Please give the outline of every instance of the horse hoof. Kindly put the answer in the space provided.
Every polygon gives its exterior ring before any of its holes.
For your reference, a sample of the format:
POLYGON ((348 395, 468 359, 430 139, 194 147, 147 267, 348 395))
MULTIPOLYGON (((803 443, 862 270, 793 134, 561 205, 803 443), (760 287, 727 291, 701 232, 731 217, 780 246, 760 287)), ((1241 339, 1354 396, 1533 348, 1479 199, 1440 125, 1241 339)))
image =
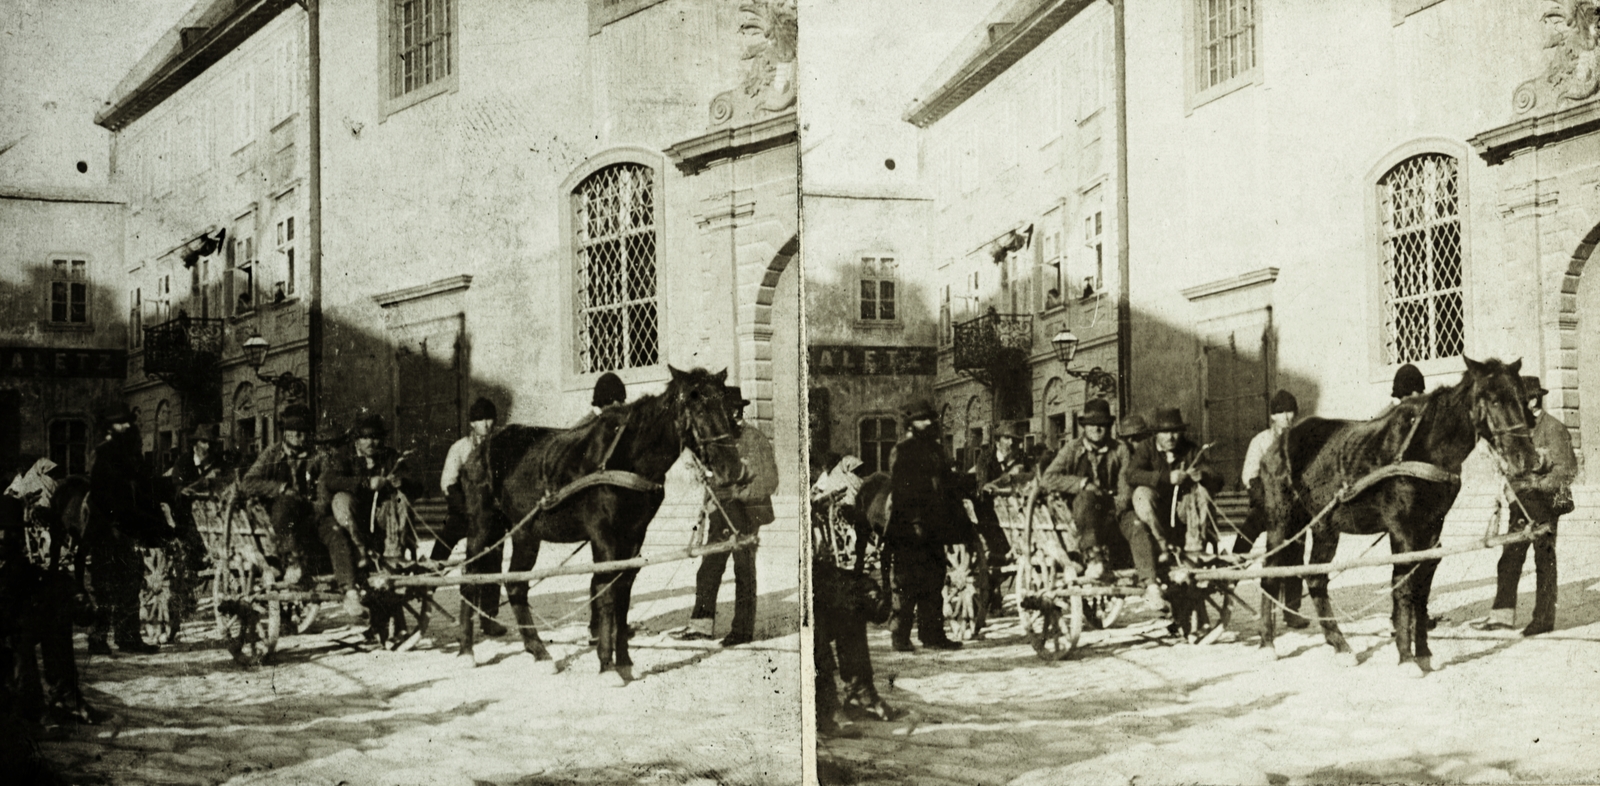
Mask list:
POLYGON ((1333 656, 1334 662, 1341 666, 1348 668, 1356 667, 1359 663, 1356 653, 1348 651, 1346 652, 1335 652, 1333 656))

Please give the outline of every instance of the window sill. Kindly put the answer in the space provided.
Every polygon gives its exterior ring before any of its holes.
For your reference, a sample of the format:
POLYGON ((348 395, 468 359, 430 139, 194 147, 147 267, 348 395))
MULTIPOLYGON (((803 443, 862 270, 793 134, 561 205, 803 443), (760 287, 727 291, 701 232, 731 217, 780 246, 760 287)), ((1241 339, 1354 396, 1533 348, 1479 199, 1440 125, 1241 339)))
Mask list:
POLYGON ((874 330, 879 331, 903 329, 903 324, 898 320, 870 320, 856 319, 854 322, 854 327, 859 330, 874 330))
POLYGON ((382 99, 382 116, 379 122, 384 122, 392 115, 443 94, 456 92, 460 86, 457 72, 428 85, 416 89, 399 97, 382 99))
POLYGON ((95 329, 93 323, 60 323, 42 319, 39 323, 40 330, 46 332, 69 333, 91 333, 95 329))
POLYGON ((1255 68, 1238 75, 1227 81, 1203 90, 1191 94, 1187 103, 1186 115, 1191 114, 1200 107, 1251 86, 1260 84, 1262 80, 1262 71, 1259 64, 1255 68))

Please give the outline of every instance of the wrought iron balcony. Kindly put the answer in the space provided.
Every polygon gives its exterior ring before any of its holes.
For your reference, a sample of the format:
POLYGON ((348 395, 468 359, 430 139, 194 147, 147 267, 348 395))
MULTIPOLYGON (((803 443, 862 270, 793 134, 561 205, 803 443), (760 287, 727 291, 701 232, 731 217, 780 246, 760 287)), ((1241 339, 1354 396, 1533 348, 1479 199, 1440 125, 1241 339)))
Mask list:
POLYGON ((144 346, 143 367, 146 374, 163 380, 178 388, 191 388, 213 375, 222 356, 225 331, 223 319, 206 319, 181 316, 165 323, 144 329, 144 346))
POLYGON ((1001 314, 991 311, 982 316, 954 326, 954 369, 969 376, 983 384, 991 386, 1010 372, 1026 368, 1033 341, 1033 322, 1030 314, 1001 314))

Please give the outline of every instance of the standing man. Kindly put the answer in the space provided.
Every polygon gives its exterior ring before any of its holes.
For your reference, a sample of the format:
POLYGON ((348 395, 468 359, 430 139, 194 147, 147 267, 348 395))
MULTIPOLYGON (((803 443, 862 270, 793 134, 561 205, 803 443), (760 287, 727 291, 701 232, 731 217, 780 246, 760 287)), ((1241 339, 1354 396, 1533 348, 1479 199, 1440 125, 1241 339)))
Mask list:
POLYGON ((1130 505, 1126 495, 1119 493, 1119 479, 1130 458, 1127 448, 1112 438, 1110 428, 1115 420, 1105 399, 1092 399, 1086 402, 1080 420, 1083 434, 1064 445, 1041 478, 1041 490, 1066 496, 1070 501, 1072 516, 1077 525, 1079 547, 1085 562, 1085 578, 1094 581, 1103 577, 1106 569, 1106 544, 1119 537, 1116 531, 1118 517, 1130 505))
MULTIPOLYGON (((1548 523, 1551 532, 1532 542, 1536 574, 1535 601, 1530 624, 1522 630, 1522 636, 1533 636, 1553 631, 1557 595, 1556 526, 1560 516, 1572 510, 1570 485, 1576 473, 1576 461, 1567 426, 1542 408, 1543 397, 1550 391, 1542 388, 1539 377, 1522 377, 1522 384, 1533 422, 1532 439, 1544 462, 1544 470, 1512 484, 1520 504, 1512 503, 1509 529, 1513 532, 1548 523)), ((1487 630, 1508 629, 1514 626, 1517 590, 1529 545, 1529 541, 1505 545, 1497 565, 1497 589, 1488 620, 1475 627, 1487 630)))
MULTIPOLYGON (((1232 548, 1233 554, 1248 554, 1257 538, 1271 527, 1265 506, 1264 485, 1261 479, 1261 463, 1278 438, 1289 430, 1298 415, 1298 402, 1288 391, 1279 389, 1271 399, 1269 427, 1253 437, 1247 448, 1242 467, 1240 481, 1247 489, 1249 504, 1248 512, 1232 548)), ((1291 628, 1306 628, 1310 622, 1299 613, 1303 590, 1303 580, 1292 577, 1283 579, 1270 579, 1266 581, 1284 582, 1285 624, 1291 628)), ((1304 542, 1291 547, 1296 558, 1291 564, 1298 565, 1303 562, 1304 542)))
MULTIPOLYGON (((744 468, 741 476, 728 485, 711 489, 717 503, 708 507, 708 542, 720 541, 735 535, 755 535, 758 529, 775 519, 770 499, 778 484, 778 472, 771 442, 760 429, 745 423, 743 411, 751 403, 743 397, 740 387, 724 387, 724 395, 740 435, 738 445, 744 468)), ((730 633, 720 642, 724 648, 753 642, 756 612, 756 573, 754 546, 733 552, 735 584, 735 608, 730 633)), ((688 628, 676 637, 684 640, 712 639, 717 596, 729 557, 727 552, 704 555, 696 579, 696 597, 688 628)))
MULTIPOLYGON (((480 445, 493 430, 497 419, 497 408, 488 398, 479 397, 469 408, 470 432, 452 445, 447 454, 440 480, 440 487, 446 498, 447 514, 443 531, 437 534, 431 554, 431 559, 441 562, 448 559, 457 543, 468 536, 470 527, 465 496, 459 481, 462 468, 480 445)), ((469 601, 479 609, 481 630, 488 636, 500 636, 506 634, 506 628, 494 619, 500 605, 500 585, 463 586, 463 592, 477 596, 469 601)), ((499 566, 503 545, 484 554, 468 556, 474 559, 483 558, 499 566)))
POLYGON ((1201 455, 1201 448, 1186 437, 1187 426, 1178 408, 1157 409, 1150 427, 1155 436, 1136 447, 1125 474, 1131 493, 1131 510, 1123 515, 1122 529, 1130 544, 1138 573, 1146 583, 1146 600, 1156 607, 1164 604, 1156 565, 1165 559, 1173 544, 1184 545, 1187 540, 1187 521, 1172 515, 1174 500, 1201 486, 1214 495, 1220 490, 1224 479, 1212 470, 1201 455))
POLYGON ((949 459, 940 443, 935 406, 926 399, 916 399, 903 410, 911 435, 895 446, 890 463, 891 515, 884 537, 894 598, 892 641, 894 651, 914 652, 910 637, 914 621, 922 645, 931 649, 952 650, 962 647, 945 633, 942 592, 946 568, 943 546, 967 541, 970 525, 960 505, 949 459))
POLYGON ((293 404, 284 408, 278 418, 279 440, 262 451, 241 480, 241 491, 250 496, 264 498, 273 529, 275 546, 283 584, 300 585, 305 573, 305 544, 310 541, 319 511, 317 507, 317 482, 322 472, 322 457, 311 452, 309 444, 314 428, 312 413, 305 405, 293 404))
POLYGON ((142 452, 142 441, 131 410, 125 404, 117 403, 102 417, 106 433, 94 450, 89 471, 91 513, 84 537, 96 599, 102 610, 88 637, 90 653, 111 654, 106 639, 109 627, 118 648, 124 652, 148 654, 158 652, 158 647, 142 641, 139 614, 139 595, 144 564, 137 550, 142 545, 160 543, 172 534, 161 513, 142 452))

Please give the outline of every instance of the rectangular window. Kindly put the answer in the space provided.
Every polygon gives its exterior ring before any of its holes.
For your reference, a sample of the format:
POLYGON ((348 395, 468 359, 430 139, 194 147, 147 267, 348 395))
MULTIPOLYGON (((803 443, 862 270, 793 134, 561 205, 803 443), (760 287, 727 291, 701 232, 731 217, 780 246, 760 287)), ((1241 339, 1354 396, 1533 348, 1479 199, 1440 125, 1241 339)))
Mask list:
POLYGON ((257 304, 257 289, 254 239, 250 237, 234 238, 229 250, 229 261, 231 268, 228 275, 231 283, 232 312, 235 316, 253 311, 257 304))
POLYGON ((1256 29, 1255 0, 1197 0, 1196 36, 1198 57, 1198 70, 1197 89, 1202 92, 1230 81, 1254 69, 1256 65, 1256 29))
POLYGON ((445 79, 453 73, 453 0, 394 0, 389 7, 392 57, 390 62, 391 98, 398 98, 445 79))
POLYGON ((171 290, 170 275, 164 275, 157 280, 157 296, 154 302, 155 312, 154 316, 157 324, 163 324, 171 318, 171 303, 170 296, 171 290))
POLYGON ((580 374, 660 364, 654 181, 651 167, 626 162, 601 169, 584 180, 571 195, 576 233, 575 246, 577 355, 580 374))
POLYGON ((52 259, 51 264, 50 305, 50 322, 57 324, 88 324, 88 290, 86 260, 52 259))
POLYGON ((859 285, 859 316, 860 320, 884 322, 896 320, 896 260, 891 257, 863 257, 859 285))
POLYGON ((142 346, 143 314, 142 293, 138 287, 129 292, 129 347, 136 350, 142 346))
POLYGON ((88 426, 83 420, 58 420, 51 423, 49 429, 49 443, 50 459, 70 475, 87 473, 88 441, 88 426))
POLYGON ((253 74, 247 71, 240 76, 232 97, 233 105, 231 151, 236 151, 253 141, 255 132, 254 123, 254 111, 255 103, 253 74))
POLYGON ((1379 182, 1383 246, 1384 318, 1386 363, 1395 364, 1458 356, 1464 351, 1463 249, 1457 159, 1443 154, 1423 154, 1406 160, 1389 171, 1379 182))
POLYGON ((1043 235, 1041 246, 1046 290, 1044 300, 1044 310, 1051 310, 1064 304, 1064 264, 1061 254, 1061 232, 1057 230, 1049 230, 1043 235))
POLYGON ((896 443, 897 425, 895 418, 889 417, 870 417, 860 421, 859 432, 860 456, 864 465, 863 474, 889 470, 890 454, 896 443))
POLYGON ((1092 275, 1086 275, 1082 285, 1082 295, 1085 299, 1100 291, 1103 285, 1104 277, 1103 214, 1100 210, 1085 218, 1085 245, 1088 252, 1086 272, 1092 272, 1092 275))
POLYGON ((279 302, 295 294, 296 264, 295 233, 295 220, 292 215, 276 223, 276 243, 281 265, 279 273, 281 277, 274 288, 274 301, 279 302))

